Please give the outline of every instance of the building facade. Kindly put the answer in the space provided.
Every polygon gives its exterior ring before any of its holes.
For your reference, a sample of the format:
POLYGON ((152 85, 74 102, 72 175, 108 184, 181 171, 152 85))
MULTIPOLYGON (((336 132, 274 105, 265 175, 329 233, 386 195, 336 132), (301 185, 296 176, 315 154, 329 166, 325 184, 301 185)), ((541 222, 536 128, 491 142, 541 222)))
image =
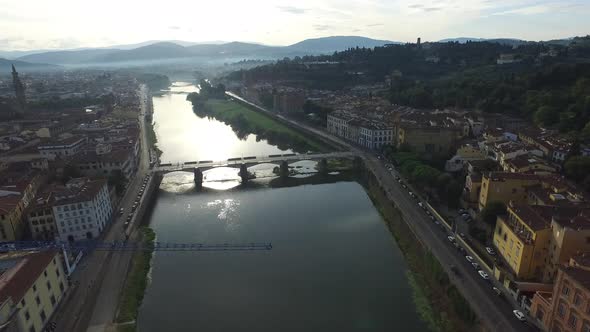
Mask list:
POLYGON ((67 277, 63 267, 61 256, 55 252, 47 251, 42 252, 0 259, 0 265, 4 272, 0 276, 0 312, 3 325, 8 326, 12 331, 33 332, 41 332, 49 321, 68 287, 67 277))
POLYGON ((58 231, 59 237, 62 241, 75 241, 91 239, 99 236, 110 221, 112 216, 112 208, 106 180, 96 180, 78 179, 76 183, 69 184, 68 187, 60 192, 56 192, 55 202, 53 206, 53 213, 58 231))

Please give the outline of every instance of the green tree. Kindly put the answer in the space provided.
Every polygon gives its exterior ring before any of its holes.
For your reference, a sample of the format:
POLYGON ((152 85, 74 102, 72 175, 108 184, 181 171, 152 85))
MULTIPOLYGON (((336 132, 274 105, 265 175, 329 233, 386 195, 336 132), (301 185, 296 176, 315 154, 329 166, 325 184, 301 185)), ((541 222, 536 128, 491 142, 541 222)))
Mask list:
POLYGON ((564 165, 566 174, 568 177, 576 181, 581 181, 585 179, 590 173, 590 157, 580 156, 575 156, 568 159, 564 165))
POLYGON ((493 201, 488 203, 485 207, 480 213, 480 218, 486 223, 494 227, 497 219, 498 215, 504 214, 506 211, 506 205, 502 202, 497 201, 493 201))

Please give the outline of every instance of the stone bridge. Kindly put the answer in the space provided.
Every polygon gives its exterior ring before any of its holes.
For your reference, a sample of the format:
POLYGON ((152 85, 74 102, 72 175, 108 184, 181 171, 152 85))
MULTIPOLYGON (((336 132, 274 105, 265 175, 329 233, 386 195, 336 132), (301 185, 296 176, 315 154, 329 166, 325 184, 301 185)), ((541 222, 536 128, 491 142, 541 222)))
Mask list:
POLYGON ((230 158, 222 161, 203 160, 173 163, 165 163, 157 165, 152 168, 152 172, 160 177, 168 173, 180 171, 193 172, 195 176, 195 182, 198 186, 202 184, 203 176, 202 172, 217 167, 231 167, 240 168, 240 175, 243 179, 247 179, 247 168, 258 164, 267 163, 280 163, 292 161, 313 160, 317 161, 319 160, 333 158, 344 158, 357 157, 358 154, 351 152, 334 152, 330 153, 316 153, 298 154, 294 153, 286 154, 279 154, 263 156, 257 156, 230 158))

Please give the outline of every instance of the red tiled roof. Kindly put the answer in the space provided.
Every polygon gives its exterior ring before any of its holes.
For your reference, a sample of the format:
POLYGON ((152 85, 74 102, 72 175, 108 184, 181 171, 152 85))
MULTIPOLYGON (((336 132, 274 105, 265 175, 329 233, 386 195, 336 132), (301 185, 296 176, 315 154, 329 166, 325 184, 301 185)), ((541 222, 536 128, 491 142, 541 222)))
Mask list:
POLYGON ((6 273, 0 277, 0 303, 4 302, 9 297, 11 297, 14 303, 18 303, 34 283, 56 255, 56 252, 48 251, 36 253, 25 256, 21 260, 17 265, 12 268, 17 269, 12 273, 6 273))

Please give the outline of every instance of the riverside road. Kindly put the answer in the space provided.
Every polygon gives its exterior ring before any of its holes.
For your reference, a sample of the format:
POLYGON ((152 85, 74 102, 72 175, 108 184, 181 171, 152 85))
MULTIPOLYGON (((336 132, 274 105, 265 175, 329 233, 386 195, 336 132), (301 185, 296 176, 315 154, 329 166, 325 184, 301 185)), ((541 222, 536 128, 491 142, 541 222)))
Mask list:
POLYGON ((333 136, 324 131, 284 117, 250 102, 231 92, 227 92, 227 95, 241 102, 249 105, 273 117, 278 118, 282 121, 345 147, 363 157, 367 166, 375 175, 386 192, 389 199, 395 204, 414 233, 419 239, 434 255, 445 269, 451 281, 466 299, 484 325, 491 331, 535 331, 532 326, 520 322, 514 317, 510 303, 499 298, 492 290, 492 283, 483 280, 467 262, 465 258, 446 238, 449 233, 441 231, 440 227, 436 226, 408 193, 387 169, 383 163, 372 153, 352 145, 348 142, 333 136), (458 275, 454 275, 450 266, 455 266, 459 271, 458 275))

